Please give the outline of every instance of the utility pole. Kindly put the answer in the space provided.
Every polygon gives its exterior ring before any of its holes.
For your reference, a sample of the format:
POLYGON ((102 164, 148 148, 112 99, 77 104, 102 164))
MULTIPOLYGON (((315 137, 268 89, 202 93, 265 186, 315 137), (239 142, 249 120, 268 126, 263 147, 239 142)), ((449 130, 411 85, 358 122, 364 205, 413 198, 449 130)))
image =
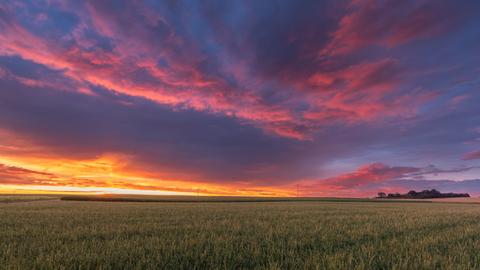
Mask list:
POLYGON ((299 184, 297 184, 296 187, 296 197, 299 197, 299 184))

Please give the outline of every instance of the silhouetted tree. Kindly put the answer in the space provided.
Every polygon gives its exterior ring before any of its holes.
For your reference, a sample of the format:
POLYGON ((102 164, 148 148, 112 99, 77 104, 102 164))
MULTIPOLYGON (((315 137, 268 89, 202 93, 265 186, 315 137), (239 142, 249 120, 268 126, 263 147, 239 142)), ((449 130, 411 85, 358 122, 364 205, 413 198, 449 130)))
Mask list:
POLYGON ((387 194, 383 192, 380 192, 376 195, 378 195, 378 198, 386 198, 387 196, 387 194))
POLYGON ((425 190, 418 192, 412 190, 405 194, 395 193, 389 193, 387 196, 384 192, 379 192, 377 198, 394 198, 421 199, 442 198, 468 197, 470 197, 471 196, 467 193, 442 193, 439 191, 435 189, 430 189, 432 190, 425 190))
POLYGON ((413 190, 412 190, 408 192, 407 195, 412 196, 413 197, 417 195, 417 192, 413 190))

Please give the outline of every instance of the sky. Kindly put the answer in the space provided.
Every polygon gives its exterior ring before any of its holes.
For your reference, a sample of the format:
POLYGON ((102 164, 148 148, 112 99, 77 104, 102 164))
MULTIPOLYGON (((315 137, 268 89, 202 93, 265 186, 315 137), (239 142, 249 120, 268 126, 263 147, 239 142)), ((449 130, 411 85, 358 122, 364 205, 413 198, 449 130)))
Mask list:
POLYGON ((431 0, 231 1, 72 1, 56 0, 22 1, 8 0, 0 2, 0 192, 75 192, 279 196, 371 197, 380 192, 401 192, 434 188, 444 192, 466 192, 480 197, 480 1, 431 0))

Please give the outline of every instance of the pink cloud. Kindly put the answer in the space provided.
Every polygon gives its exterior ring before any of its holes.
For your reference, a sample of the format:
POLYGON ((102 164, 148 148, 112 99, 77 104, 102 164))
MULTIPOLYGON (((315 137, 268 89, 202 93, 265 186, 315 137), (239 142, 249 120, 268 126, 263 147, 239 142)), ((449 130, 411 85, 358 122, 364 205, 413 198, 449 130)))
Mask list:
POLYGON ((475 194, 480 193, 480 180, 465 180, 461 181, 445 180, 429 180, 424 178, 434 175, 463 172, 479 167, 465 167, 450 169, 442 169, 431 165, 424 167, 390 166, 380 163, 372 163, 358 168, 354 171, 327 178, 312 181, 308 181, 301 183, 303 196, 325 196, 354 197, 365 197, 374 196, 378 191, 389 192, 404 192, 412 189, 419 190, 435 188, 445 192, 466 192, 471 191, 475 194), (473 187, 476 190, 468 190, 473 187))
MULTIPOLYGON (((68 46, 61 46, 57 41, 39 37, 25 28, 12 16, 0 19, 0 26, 3 30, 0 34, 0 54, 15 55, 63 72, 65 76, 75 81, 74 91, 94 96, 88 85, 98 85, 122 94, 145 98, 176 109, 184 108, 236 117, 261 128, 267 133, 302 140, 307 139, 322 126, 337 121, 352 123, 382 119, 387 117, 410 116, 415 113, 417 107, 429 100, 432 96, 419 93, 397 96, 397 89, 404 74, 397 60, 389 58, 352 64, 328 72, 319 67, 306 81, 293 76, 284 86, 291 98, 274 105, 266 102, 261 89, 263 81, 246 72, 248 61, 242 59, 223 66, 240 84, 232 85, 225 78, 204 72, 201 67, 206 57, 195 44, 179 36, 163 17, 135 3, 131 3, 132 12, 118 14, 111 11, 108 6, 98 2, 90 2, 85 10, 77 11, 80 16, 89 17, 64 38, 70 41, 68 46), (86 31, 91 28, 115 44, 111 50, 104 49, 87 36, 86 31), (156 60, 160 57, 167 60, 169 68, 159 66, 156 60), (301 112, 295 111, 299 104, 305 104, 309 107, 301 112), (152 28, 161 33, 159 39, 148 30, 152 28)), ((380 15, 384 5, 368 1, 357 1, 351 4, 353 12, 343 18, 332 40, 335 50, 342 50, 344 39, 350 38, 352 46, 359 46, 381 33, 384 27, 393 27, 393 22, 377 25, 367 14, 380 15), (363 31, 372 31, 365 34, 358 30, 359 24, 376 26, 363 31)), ((48 85, 46 81, 25 80, 25 84, 35 85, 43 83, 45 87, 57 86, 62 84, 48 85)), ((4 13, 13 14, 10 9, 4 13)))
MULTIPOLYGON (((294 120, 290 108, 276 107, 264 105, 254 91, 249 92, 239 95, 222 80, 207 77, 196 69, 194 61, 201 56, 197 55, 185 56, 188 62, 181 58, 170 61, 170 70, 166 70, 158 66, 152 59, 161 55, 170 58, 177 56, 169 55, 169 51, 158 51, 158 47, 149 41, 147 33, 137 32, 138 28, 130 29, 144 39, 134 40, 135 44, 127 43, 133 40, 128 36, 119 35, 122 31, 115 28, 117 21, 111 22, 106 26, 99 27, 101 21, 106 25, 109 17, 103 17, 92 11, 94 20, 103 33, 108 34, 117 39, 119 44, 114 51, 110 52, 97 48, 87 50, 81 46, 90 46, 88 42, 83 39, 81 31, 75 33, 75 37, 78 42, 67 48, 60 47, 51 41, 35 36, 20 25, 12 18, 4 28, 9 30, 0 34, 0 53, 7 54, 16 54, 24 58, 57 70, 64 70, 65 75, 81 83, 77 88, 78 92, 91 94, 86 85, 80 85, 84 82, 102 86, 120 93, 148 98, 157 102, 175 107, 183 107, 216 113, 222 113, 255 122, 259 122, 268 131, 288 137, 300 138, 304 136, 292 130, 288 131, 282 127, 291 125, 294 120), (135 81, 131 75, 137 70, 145 70, 155 82, 135 81)), ((31 84, 36 82, 30 81, 25 83, 31 84)))
POLYGON ((469 95, 458 95, 460 96, 456 96, 450 100, 449 105, 452 109, 453 109, 457 108, 460 104, 469 99, 469 95))
POLYGON ((441 4, 429 1, 413 1, 391 0, 387 1, 369 0, 352 0, 348 6, 349 13, 343 16, 340 21, 337 28, 332 34, 332 38, 328 45, 321 52, 321 56, 334 56, 348 53, 373 45, 393 47, 419 39, 432 37, 450 31, 463 18, 458 14, 462 12, 451 12, 450 8, 455 9, 458 5, 453 6, 443 2, 441 4))
POLYGON ((464 155, 462 159, 465 160, 471 160, 480 159, 480 151, 473 151, 475 152, 471 152, 464 155))
MULTIPOLYGON (((380 185, 394 179, 400 178, 412 173, 419 172, 420 168, 410 167, 393 167, 380 163, 374 163, 359 167, 356 171, 351 172, 328 178, 313 181, 309 181, 302 184, 303 196, 338 196, 342 197, 349 196, 358 196, 362 197, 372 195, 372 190, 366 187, 374 185, 380 185)), ((391 189, 398 190, 398 187, 391 185, 391 189)))
POLYGON ((378 183, 397 178, 409 173, 419 172, 419 168, 409 167, 391 167, 381 163, 372 163, 374 164, 365 165, 359 168, 354 172, 345 174, 335 177, 322 180, 321 181, 320 185, 325 184, 329 186, 335 186, 343 189, 346 188, 353 188, 373 183, 378 183))
POLYGON ((312 110, 305 112, 304 118, 312 120, 342 120, 348 122, 369 121, 381 118, 400 116, 407 117, 414 115, 418 107, 435 97, 432 93, 428 94, 413 91, 410 95, 395 96, 402 79, 406 75, 396 60, 388 58, 379 60, 375 62, 366 62, 351 66, 347 68, 333 72, 320 72, 310 76, 309 83, 313 92, 308 93, 312 96, 312 100, 316 105, 312 110), (409 107, 404 105, 409 103, 409 107))

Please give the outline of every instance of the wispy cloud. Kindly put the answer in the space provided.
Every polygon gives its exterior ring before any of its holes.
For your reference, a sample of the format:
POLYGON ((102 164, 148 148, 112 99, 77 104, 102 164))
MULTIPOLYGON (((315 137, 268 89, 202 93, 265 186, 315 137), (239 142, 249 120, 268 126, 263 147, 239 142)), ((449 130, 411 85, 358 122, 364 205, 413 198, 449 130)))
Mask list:
POLYGON ((468 153, 463 156, 463 160, 469 160, 480 159, 480 151, 476 151, 468 153))

